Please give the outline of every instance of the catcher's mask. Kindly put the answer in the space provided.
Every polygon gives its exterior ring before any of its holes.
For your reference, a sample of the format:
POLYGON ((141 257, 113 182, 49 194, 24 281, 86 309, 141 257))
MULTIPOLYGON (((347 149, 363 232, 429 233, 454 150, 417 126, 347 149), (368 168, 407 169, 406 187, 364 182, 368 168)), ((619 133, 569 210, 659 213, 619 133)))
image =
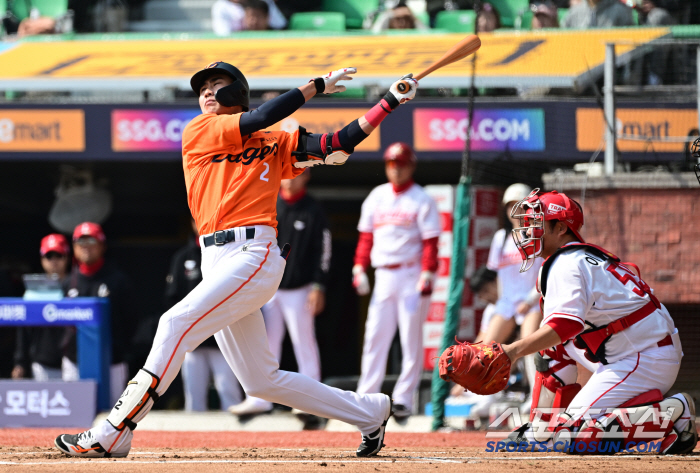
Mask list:
POLYGON ((511 211, 511 217, 519 220, 519 225, 512 230, 513 239, 523 259, 519 272, 524 272, 531 268, 534 263, 535 258, 541 255, 545 230, 545 221, 556 220, 563 221, 580 242, 585 242, 579 233, 584 221, 582 209, 578 203, 564 194, 553 191, 545 193, 540 193, 540 188, 535 188, 529 196, 515 204, 511 211))
POLYGON ((691 155, 697 162, 694 169, 697 179, 700 184, 700 138, 698 138, 691 144, 691 155))
POLYGON ((205 81, 211 76, 215 74, 224 74, 230 77, 234 82, 216 91, 215 98, 221 105, 228 107, 239 105, 243 108, 243 111, 249 111, 250 89, 247 80, 241 71, 233 65, 219 61, 209 64, 206 68, 195 73, 191 79, 190 84, 196 96, 200 96, 200 90, 205 81))

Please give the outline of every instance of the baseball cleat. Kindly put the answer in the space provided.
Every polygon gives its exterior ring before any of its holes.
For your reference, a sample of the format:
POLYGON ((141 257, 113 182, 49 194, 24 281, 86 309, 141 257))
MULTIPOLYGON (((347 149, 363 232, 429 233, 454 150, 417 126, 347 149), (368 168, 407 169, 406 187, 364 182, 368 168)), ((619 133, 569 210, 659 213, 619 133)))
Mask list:
POLYGON ((61 434, 55 440, 55 446, 62 452, 68 455, 76 457, 93 458, 106 458, 113 457, 120 458, 128 456, 128 450, 121 452, 107 452, 92 434, 90 429, 77 435, 61 434))
POLYGON ((228 410, 231 414, 241 417, 251 416, 268 413, 272 411, 272 405, 270 402, 255 398, 249 397, 239 404, 229 407, 228 410))
POLYGON ((412 411, 407 406, 400 404, 394 404, 392 411, 394 418, 398 421, 402 421, 408 419, 412 415, 412 411))
POLYGON ((389 419, 392 416, 393 400, 390 399, 389 413, 380 427, 376 430, 368 435, 362 435, 362 441, 356 452, 357 457, 365 457, 374 456, 385 446, 383 442, 385 434, 385 429, 389 419))
POLYGON ((686 393, 682 393, 672 397, 683 396, 684 400, 688 407, 688 413, 684 412, 683 416, 689 415, 689 422, 686 428, 680 432, 674 432, 666 438, 662 444, 661 450, 666 454, 684 454, 691 453, 697 445, 698 441, 698 434, 695 417, 696 413, 694 401, 692 397, 686 393))

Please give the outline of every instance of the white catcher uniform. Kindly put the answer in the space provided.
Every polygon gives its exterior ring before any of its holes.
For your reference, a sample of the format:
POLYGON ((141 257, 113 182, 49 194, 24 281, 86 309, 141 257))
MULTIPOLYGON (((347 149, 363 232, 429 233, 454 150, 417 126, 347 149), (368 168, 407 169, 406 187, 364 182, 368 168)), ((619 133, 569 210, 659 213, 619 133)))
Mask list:
POLYGON ((661 303, 657 309, 650 295, 642 290, 645 285, 632 269, 583 249, 579 249, 558 254, 548 273, 542 325, 558 318, 578 322, 582 329, 604 326, 645 307, 650 311, 649 315, 612 336, 605 344, 605 361, 599 365, 591 378, 571 402, 569 409, 575 420, 588 413, 586 408, 607 408, 616 407, 633 398, 654 389, 659 389, 663 394, 669 390, 677 377, 682 355, 680 340, 672 319, 667 310, 661 303))
POLYGON ((413 395, 419 384, 422 359, 422 325, 427 315, 428 297, 422 297, 416 288, 421 272, 421 259, 424 240, 438 237, 441 231, 437 206, 418 184, 414 184, 404 191, 396 194, 390 182, 376 187, 364 201, 358 226, 359 232, 373 233, 373 243, 370 255, 371 264, 375 269, 375 284, 370 303, 366 322, 361 371, 357 392, 361 394, 379 392, 385 375, 389 349, 398 325, 402 354, 402 369, 393 392, 394 402, 411 409, 413 405, 413 395))

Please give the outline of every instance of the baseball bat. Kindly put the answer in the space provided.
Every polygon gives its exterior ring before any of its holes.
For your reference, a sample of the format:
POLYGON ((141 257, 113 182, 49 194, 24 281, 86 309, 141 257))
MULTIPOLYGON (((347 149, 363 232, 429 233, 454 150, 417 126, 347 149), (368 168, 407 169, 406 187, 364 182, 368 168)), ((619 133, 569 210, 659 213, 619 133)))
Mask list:
MULTIPOLYGON (((412 78, 419 80, 436 70, 462 59, 476 52, 481 47, 481 42, 478 36, 474 35, 468 35, 449 50, 439 59, 427 68, 412 78)), ((397 86, 398 92, 404 93, 410 89, 409 84, 405 81, 401 81, 397 86)))

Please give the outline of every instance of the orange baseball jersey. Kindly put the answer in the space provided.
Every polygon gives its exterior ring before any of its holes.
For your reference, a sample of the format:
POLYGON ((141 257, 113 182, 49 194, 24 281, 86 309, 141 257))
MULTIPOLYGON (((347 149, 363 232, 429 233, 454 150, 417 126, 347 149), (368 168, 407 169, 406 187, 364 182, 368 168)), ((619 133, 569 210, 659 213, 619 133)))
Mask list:
POLYGON ((239 126, 240 114, 230 115, 202 114, 193 119, 185 128, 182 139, 183 149, 183 165, 189 206, 200 235, 205 235, 220 230, 241 226, 264 225, 276 227, 276 204, 281 180, 294 178, 305 170, 293 167, 295 160, 291 154, 298 142, 298 132, 292 133, 281 131, 259 131, 242 138, 239 126))

